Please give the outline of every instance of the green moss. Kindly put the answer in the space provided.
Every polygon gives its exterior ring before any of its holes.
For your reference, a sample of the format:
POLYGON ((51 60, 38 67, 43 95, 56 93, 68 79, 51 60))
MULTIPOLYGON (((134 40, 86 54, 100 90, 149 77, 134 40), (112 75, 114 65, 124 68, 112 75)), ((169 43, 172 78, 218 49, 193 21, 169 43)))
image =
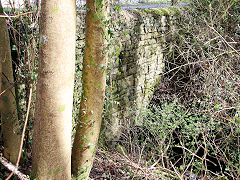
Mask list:
POLYGON ((160 75, 159 77, 155 76, 154 79, 154 87, 158 86, 160 84, 161 80, 162 77, 160 75))
POLYGON ((163 16, 170 16, 171 15, 171 11, 169 11, 169 8, 154 8, 150 9, 145 9, 145 12, 150 13, 152 13, 156 15, 163 16))
POLYGON ((151 14, 157 15, 160 16, 165 16, 176 15, 180 15, 182 11, 181 8, 177 7, 165 7, 163 8, 159 8, 143 9, 134 9, 130 11, 137 13, 135 14, 137 14, 141 16, 147 16, 151 14))
POLYGON ((142 16, 146 16, 148 14, 142 9, 132 9, 134 10, 130 10, 136 13, 138 15, 142 16))
POLYGON ((143 11, 150 14, 151 13, 154 11, 151 9, 144 9, 143 11))
POLYGON ((174 15, 180 15, 182 13, 182 9, 178 7, 169 7, 169 9, 172 13, 174 15))
MULTIPOLYGON (((144 11, 149 14, 149 13, 154 14, 160 16, 164 16, 177 15, 181 14, 182 10, 178 7, 166 7, 162 8, 158 8, 146 9, 142 10, 144 11)), ((140 11, 139 9, 138 11, 140 11)))
POLYGON ((127 153, 127 151, 123 146, 119 145, 117 145, 116 148, 117 151, 123 155, 127 153))
POLYGON ((146 96, 152 93, 154 89, 152 88, 150 82, 146 81, 145 84, 145 96, 146 96))

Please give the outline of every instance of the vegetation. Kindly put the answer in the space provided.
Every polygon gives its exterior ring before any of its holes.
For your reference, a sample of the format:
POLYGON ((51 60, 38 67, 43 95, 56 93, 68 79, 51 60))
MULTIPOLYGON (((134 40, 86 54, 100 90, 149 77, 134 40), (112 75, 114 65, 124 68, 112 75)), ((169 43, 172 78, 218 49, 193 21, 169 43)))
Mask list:
MULTIPOLYGON (((143 5, 158 4, 170 4, 173 2, 170 0, 162 0, 158 1, 153 1, 149 2, 145 1, 147 2, 141 1, 140 1, 137 3, 129 3, 131 2, 127 3, 118 3, 117 5, 121 6, 136 5, 143 5)), ((190 0, 181 0, 178 2, 183 3, 190 3, 190 0)))
MULTIPOLYGON (((240 38, 240 6, 237 0, 192 0, 190 6, 185 8, 183 14, 178 14, 182 23, 174 33, 175 41, 171 43, 166 54, 165 71, 148 108, 142 112, 139 121, 143 121, 142 127, 134 125, 125 130, 116 146, 112 149, 101 142, 96 153, 96 148, 102 117, 101 113, 104 105, 110 107, 107 94, 104 103, 104 90, 113 88, 110 81, 105 88, 105 71, 107 73, 105 47, 106 31, 111 38, 112 32, 110 28, 107 32, 105 26, 111 27, 108 20, 102 17, 106 15, 102 10, 107 7, 104 1, 87 2, 87 35, 84 65, 76 68, 76 77, 83 77, 83 93, 78 91, 75 99, 73 119, 77 119, 72 135, 76 137, 71 139, 71 109, 72 91, 60 92, 66 87, 63 83, 73 83, 73 70, 75 22, 72 17, 71 28, 68 21, 62 22, 66 15, 66 10, 56 8, 57 4, 42 0, 41 18, 47 21, 41 21, 41 29, 39 33, 39 3, 37 7, 26 6, 21 9, 10 8, 6 10, 9 17, 4 21, 0 16, 0 23, 8 22, 10 41, 4 46, 0 37, 0 73, 9 68, 9 84, 13 84, 16 88, 16 107, 11 107, 12 103, 7 106, 17 110, 17 117, 14 122, 20 127, 16 138, 26 127, 22 152, 21 166, 18 170, 35 178, 44 179, 43 173, 48 179, 71 179, 70 161, 71 157, 71 143, 74 138, 72 158, 72 179, 87 179, 90 173, 90 178, 121 179, 188 179, 240 179, 240 165, 240 55, 239 46, 240 38), (12 64, 3 69, 2 54, 10 51, 2 47, 8 47, 9 42, 11 46, 12 64), (64 27, 70 28, 60 35, 55 31, 60 23, 68 23, 64 27), (63 38, 68 32, 71 40, 71 48, 63 52, 68 45, 63 38), (46 45, 45 30, 51 37, 46 45), (55 76, 44 76, 50 72, 62 74, 55 76), (62 65, 71 72, 61 71, 62 65), (14 80, 10 76, 13 67, 14 80), (50 14, 46 7, 52 7, 50 14), (43 92, 43 84, 48 84, 43 92), (63 99, 68 94, 67 102, 63 99), (33 134, 33 117, 35 118, 33 134), (81 109, 76 105, 81 103, 81 109), (98 100, 97 107, 94 99, 98 100), (47 102, 55 102, 54 105, 47 102), (75 111, 81 111, 80 115, 75 111), (70 80, 66 80, 68 75, 70 80), (64 116, 65 111, 68 115, 64 116)), ((0 178, 6 178, 9 174, 1 164, 0 178)), ((3 138, 0 149, 8 150, 6 144, 9 139, 3 138)), ((19 142, 15 142, 12 151, 19 151, 19 142)), ((4 83, 0 83, 1 91, 9 87, 15 93, 11 86, 4 87, 4 83)), ((68 12, 73 18, 75 11, 71 8, 68 12)), ((7 129, 1 121, 1 133, 7 129)), ((8 159, 15 164, 20 159, 13 158, 8 159)), ((1 24, 0 35, 7 39, 8 35, 3 35, 1 24)), ((1 113, 1 120, 5 116, 1 113)), ((70 89, 74 88, 69 84, 70 89)), ((4 157, 8 158, 5 152, 4 157)))
POLYGON ((163 171, 179 179, 183 179, 192 176, 201 179, 205 177, 212 179, 216 177, 226 179, 238 179, 240 173, 239 164, 240 160, 239 151, 240 143, 239 139, 240 121, 239 117, 240 113, 239 104, 240 100, 239 91, 240 76, 239 71, 240 63, 239 39, 240 35, 239 22, 240 24, 239 4, 235 1, 196 1, 192 2, 191 7, 185 9, 183 16, 184 22, 177 31, 176 39, 176 43, 169 47, 168 60, 166 63, 166 70, 152 100, 152 102, 147 111, 143 113, 144 123, 143 127, 133 127, 131 130, 127 129, 125 135, 121 143, 128 151, 138 155, 148 161, 148 166, 154 167, 159 171, 163 171))

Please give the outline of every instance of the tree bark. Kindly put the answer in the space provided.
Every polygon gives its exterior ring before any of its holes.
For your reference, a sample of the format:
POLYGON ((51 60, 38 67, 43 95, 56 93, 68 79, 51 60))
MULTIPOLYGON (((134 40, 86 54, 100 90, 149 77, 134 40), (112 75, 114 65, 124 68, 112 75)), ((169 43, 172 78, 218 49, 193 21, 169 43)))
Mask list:
POLYGON ((45 180, 71 180, 71 141, 72 119, 73 90, 74 82, 75 39, 76 21, 76 5, 75 0, 41 0, 41 7, 40 34, 40 40, 39 44, 40 48, 39 55, 39 67, 37 85, 37 91, 35 115, 34 125, 33 146, 32 174, 36 179, 45 180))
MULTIPOLYGON (((15 164, 17 161, 20 143, 19 125, 17 113, 17 109, 15 95, 15 91, 13 74, 12 65, 11 53, 9 35, 5 19, 0 17, 0 73, 0 82, 1 86, 0 91, 2 94, 0 97, 0 109, 2 125, 2 133, 4 149, 3 153, 5 158, 6 158, 10 161, 15 164)), ((3 15, 3 11, 2 6, 0 0, 0 14, 3 15)))
MULTIPOLYGON (((3 44, 2 39, 1 37, 0 41, 0 95, 2 92, 2 87, 1 89, 2 83, 2 51, 1 49, 3 49, 4 42, 3 44)), ((0 16, 3 12, 3 10, 1 0, 0 1, 0 16)), ((2 140, 2 127, 0 127, 1 128, 0 135, 0 140, 2 140)), ((2 19, 0 17, 0 23, 2 23, 2 19)), ((0 37, 2 33, 3 32, 0 32, 0 37)), ((0 110, 1 108, 1 103, 0 105, 0 110)), ((1 120, 0 118, 0 122, 1 124, 1 120)), ((1 28, 0 31, 2 31, 1 28)), ((1 99, 1 94, 0 97, 1 99)))
POLYGON ((92 166, 98 140, 101 125, 106 83, 106 77, 107 55, 104 51, 105 44, 106 40, 106 36, 103 23, 104 18, 106 18, 107 8, 107 1, 101 0, 87 0, 86 4, 88 9, 86 19, 86 40, 85 55, 83 67, 82 83, 83 87, 83 92, 80 105, 80 110, 79 119, 77 123, 76 132, 72 152, 72 173, 75 178, 82 179, 87 179, 89 175, 92 166))

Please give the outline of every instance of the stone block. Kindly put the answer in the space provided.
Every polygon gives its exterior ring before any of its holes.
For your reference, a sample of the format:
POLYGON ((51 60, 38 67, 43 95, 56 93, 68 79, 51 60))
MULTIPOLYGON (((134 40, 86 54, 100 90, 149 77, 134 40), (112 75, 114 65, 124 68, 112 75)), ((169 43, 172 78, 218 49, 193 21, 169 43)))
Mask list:
MULTIPOLYGON (((153 93, 155 84, 159 82, 160 77, 159 74, 163 73, 164 63, 164 58, 163 54, 170 50, 166 47, 173 43, 178 23, 180 23, 179 19, 166 14, 157 14, 158 10, 128 10, 127 11, 121 10, 119 14, 115 15, 114 19, 120 19, 121 21, 120 25, 115 24, 113 28, 114 32, 114 36, 111 40, 113 45, 110 46, 109 52, 116 51, 115 47, 120 43, 118 52, 120 53, 118 57, 115 55, 109 57, 109 62, 112 62, 112 78, 116 85, 115 94, 114 98, 118 99, 120 102, 119 108, 115 108, 109 116, 109 129, 106 133, 110 140, 119 138, 121 134, 121 126, 138 116, 142 108, 144 109, 149 102, 153 93), (135 113, 131 114, 133 107, 136 109, 135 113), (116 57, 120 60, 115 61, 116 57)), ((82 21, 82 15, 77 20, 78 24, 76 37, 78 41, 76 46, 77 58, 81 60, 78 63, 82 62, 83 53, 85 44, 85 25, 82 21)))

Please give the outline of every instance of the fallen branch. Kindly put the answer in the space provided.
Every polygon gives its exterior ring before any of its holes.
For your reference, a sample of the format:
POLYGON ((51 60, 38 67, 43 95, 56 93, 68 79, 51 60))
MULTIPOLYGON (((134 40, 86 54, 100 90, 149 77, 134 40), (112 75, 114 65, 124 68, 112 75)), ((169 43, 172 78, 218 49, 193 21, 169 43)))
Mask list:
POLYGON ((9 171, 14 172, 14 174, 18 176, 20 180, 30 180, 30 178, 26 175, 17 170, 16 166, 14 165, 5 158, 1 155, 3 154, 0 154, 0 161, 2 164, 2 165, 6 167, 9 171))

